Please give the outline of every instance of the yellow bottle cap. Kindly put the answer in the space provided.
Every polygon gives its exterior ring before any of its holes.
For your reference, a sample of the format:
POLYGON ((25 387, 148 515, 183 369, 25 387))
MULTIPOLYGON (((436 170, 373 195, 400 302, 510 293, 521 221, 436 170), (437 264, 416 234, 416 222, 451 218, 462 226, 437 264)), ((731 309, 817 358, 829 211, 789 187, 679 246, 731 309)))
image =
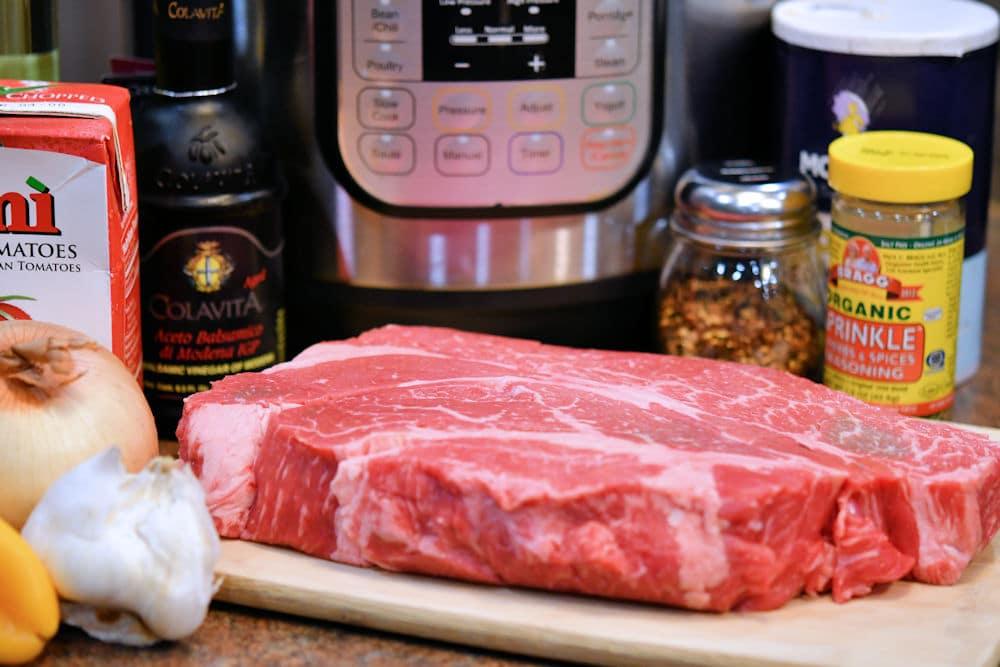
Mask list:
POLYGON ((973 152, 969 146, 958 140, 933 134, 905 131, 870 131, 841 137, 833 141, 829 147, 829 185, 837 192, 864 199, 894 203, 919 203, 949 200, 965 195, 971 188, 973 165, 973 152))

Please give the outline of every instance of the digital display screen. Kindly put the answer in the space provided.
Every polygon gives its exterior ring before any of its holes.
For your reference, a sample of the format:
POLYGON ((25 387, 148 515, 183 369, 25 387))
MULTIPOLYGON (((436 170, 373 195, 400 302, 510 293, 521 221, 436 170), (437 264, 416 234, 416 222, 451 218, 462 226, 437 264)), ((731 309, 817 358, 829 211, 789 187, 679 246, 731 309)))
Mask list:
POLYGON ((423 0, 423 80, 431 81, 524 80, 570 78, 574 77, 576 18, 574 0, 423 0))

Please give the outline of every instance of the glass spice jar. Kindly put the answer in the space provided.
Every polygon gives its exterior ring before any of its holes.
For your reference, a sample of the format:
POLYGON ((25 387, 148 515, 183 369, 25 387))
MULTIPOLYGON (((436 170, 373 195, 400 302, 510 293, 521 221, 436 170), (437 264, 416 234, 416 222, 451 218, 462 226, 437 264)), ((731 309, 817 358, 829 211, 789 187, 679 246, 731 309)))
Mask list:
POLYGON ((705 164, 686 171, 675 189, 675 209, 670 222, 671 237, 660 279, 657 328, 660 351, 670 354, 714 358, 780 369, 818 381, 821 375, 824 344, 824 279, 816 251, 820 229, 815 212, 815 188, 811 180, 799 173, 777 171, 773 166, 743 159, 705 164))

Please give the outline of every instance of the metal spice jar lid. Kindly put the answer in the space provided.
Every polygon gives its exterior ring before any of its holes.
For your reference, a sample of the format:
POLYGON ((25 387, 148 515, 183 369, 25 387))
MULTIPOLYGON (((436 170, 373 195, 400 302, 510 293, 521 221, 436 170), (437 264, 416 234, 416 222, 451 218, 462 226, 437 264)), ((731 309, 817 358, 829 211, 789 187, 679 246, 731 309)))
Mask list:
POLYGON ((675 212, 671 220, 672 230, 702 242, 723 246, 767 248, 800 242, 816 236, 820 230, 815 207, 816 188, 809 178, 792 170, 782 171, 771 165, 748 160, 729 160, 707 163, 691 168, 683 174, 675 189, 675 212))

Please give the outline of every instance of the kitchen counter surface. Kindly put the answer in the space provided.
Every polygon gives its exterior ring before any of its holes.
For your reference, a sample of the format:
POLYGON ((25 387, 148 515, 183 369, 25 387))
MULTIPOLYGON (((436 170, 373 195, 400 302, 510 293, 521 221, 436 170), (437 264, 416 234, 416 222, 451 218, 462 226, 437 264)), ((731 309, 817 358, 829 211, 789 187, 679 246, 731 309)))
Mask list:
MULTIPOLYGON (((128 666, 161 665, 277 665, 291 667, 299 665, 362 665, 369 667, 396 665, 429 667, 505 667, 553 663, 380 633, 359 628, 250 609, 216 602, 205 622, 195 635, 185 641, 144 649, 131 649, 101 643, 74 629, 63 627, 36 664, 47 666, 117 665, 128 666)), ((977 375, 958 389, 952 417, 955 421, 1000 428, 1000 204, 991 210, 988 292, 982 366, 977 375)))

